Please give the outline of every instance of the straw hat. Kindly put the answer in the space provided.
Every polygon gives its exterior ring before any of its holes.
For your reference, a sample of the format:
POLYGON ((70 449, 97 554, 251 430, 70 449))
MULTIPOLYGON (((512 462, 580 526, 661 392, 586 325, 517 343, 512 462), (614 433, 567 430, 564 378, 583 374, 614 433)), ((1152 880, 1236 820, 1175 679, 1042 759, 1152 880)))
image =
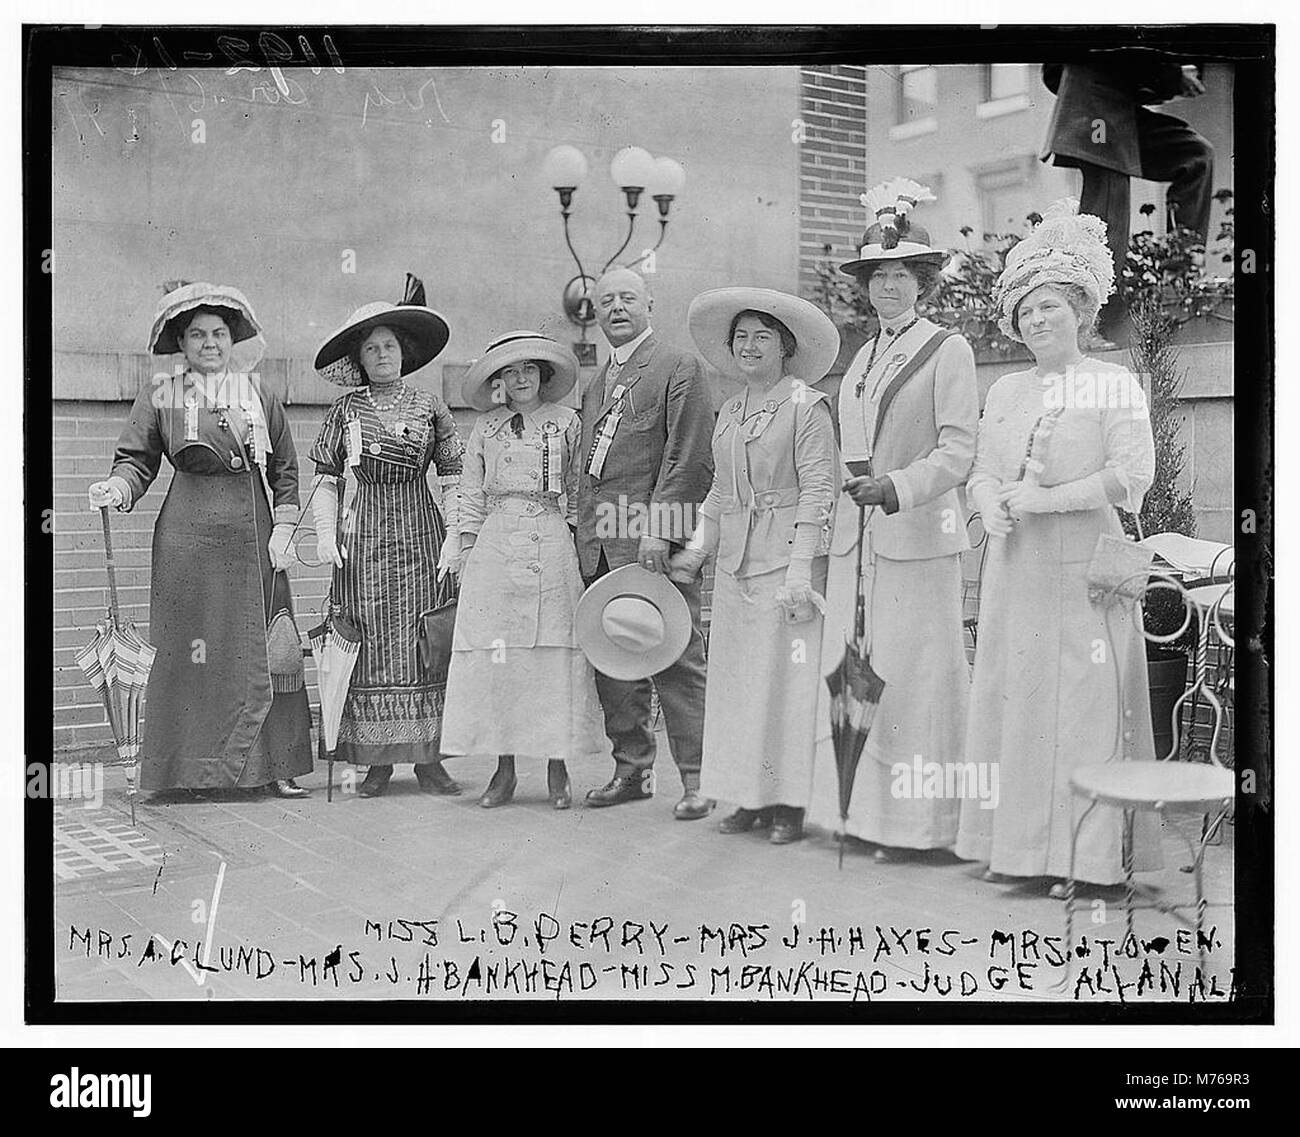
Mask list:
POLYGON ((210 308, 219 310, 230 330, 232 343, 238 343, 262 335, 262 330, 246 297, 232 286, 198 282, 174 281, 164 285, 164 294, 154 318, 149 337, 147 350, 152 354, 164 355, 181 353, 180 335, 191 313, 198 309, 210 308))
POLYGON ((689 329, 698 350, 715 368, 733 378, 743 378, 727 341, 732 321, 741 311, 754 310, 774 316, 790 330, 797 342, 797 352, 783 363, 785 373, 811 385, 823 378, 834 364, 840 349, 840 334, 828 316, 814 305, 795 296, 769 289, 742 287, 710 290, 695 297, 688 310, 689 329))
POLYGON ((402 353, 401 372, 404 376, 425 366, 443 350, 451 334, 447 322, 439 313, 425 306, 424 286, 418 278, 408 273, 405 294, 400 303, 376 302, 358 307, 322 346, 315 357, 314 366, 321 378, 341 386, 362 386, 366 381, 364 373, 351 358, 352 349, 377 327, 385 326, 402 331, 412 347, 402 353))
POLYGON ((879 184, 859 197, 873 219, 862 239, 858 258, 840 266, 840 271, 854 277, 864 268, 882 260, 917 260, 942 265, 948 254, 933 247, 927 230, 911 221, 910 214, 917 203, 937 200, 929 188, 906 178, 895 178, 879 184))
POLYGON ((1114 269, 1112 255, 1106 240, 1107 222, 1095 216, 1078 213, 1078 199, 1064 198, 1052 204, 1032 232, 1009 250, 993 296, 1000 310, 999 327, 1010 339, 1025 342, 1013 325, 1013 315, 1020 302, 1036 288, 1044 284, 1073 284, 1082 288, 1100 308, 1114 290, 1114 269))
POLYGON ((484 413, 502 404, 494 395, 492 379, 503 367, 530 360, 548 362, 553 368, 553 375, 541 385, 540 396, 544 401, 556 402, 575 386, 580 365, 571 350, 552 338, 536 331, 520 330, 505 334, 490 344, 482 357, 472 363, 462 382, 462 398, 466 404, 484 413))
POLYGON ((679 590, 664 575, 650 572, 632 563, 600 577, 582 594, 574 616, 575 636, 594 669, 614 679, 632 680, 650 677, 674 663, 684 653, 692 633, 691 615, 679 590))

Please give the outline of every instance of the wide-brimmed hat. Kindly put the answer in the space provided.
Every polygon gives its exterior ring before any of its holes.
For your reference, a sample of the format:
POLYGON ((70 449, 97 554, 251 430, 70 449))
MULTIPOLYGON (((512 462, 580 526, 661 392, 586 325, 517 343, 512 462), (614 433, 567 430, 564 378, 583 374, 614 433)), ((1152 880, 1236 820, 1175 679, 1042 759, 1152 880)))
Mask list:
POLYGON ((872 219, 862 238, 858 258, 840 265, 840 272, 856 277, 863 269, 881 261, 900 260, 913 260, 941 265, 947 258, 945 251, 933 248, 928 231, 911 220, 911 211, 919 202, 931 202, 937 200, 929 188, 906 178, 895 178, 879 184, 859 197, 872 219))
POLYGON ((664 576, 632 563, 600 577, 582 594, 574 616, 575 636, 594 669, 614 679, 631 681, 652 676, 677 661, 688 646, 692 630, 691 616, 681 592, 664 576))
POLYGON ((688 310, 688 326, 698 350, 714 367, 733 378, 742 377, 728 339, 732 321, 741 311, 752 310, 769 314, 782 322, 795 337, 798 350, 783 363, 785 373, 812 385, 823 378, 834 364, 840 350, 840 336, 831 319, 813 304, 796 296, 770 289, 743 287, 733 287, 707 291, 695 297, 688 310))
POLYGON ((351 357, 352 349, 377 327, 385 326, 402 331, 409 342, 403 350, 400 371, 404 376, 425 366, 443 350, 450 336, 449 324, 439 313, 426 306, 424 286, 418 278, 408 273, 405 294, 400 303, 374 302, 358 307, 339 329, 330 336, 317 352, 314 363, 318 375, 330 382, 345 386, 360 386, 366 382, 365 374, 351 357))
POLYGON ((151 354, 164 355, 181 353, 180 334, 182 326, 196 309, 212 309, 218 311, 226 322, 231 334, 232 343, 238 343, 262 335, 262 330, 246 297, 235 287, 204 282, 174 281, 164 285, 164 294, 152 323, 147 349, 151 354))
POLYGON ((994 290, 994 299, 1000 311, 999 327, 1010 339, 1025 342, 1012 322, 1016 309, 1027 295, 1041 285, 1077 285, 1100 307, 1108 300, 1114 290, 1114 270, 1112 256, 1107 241, 1107 224, 1102 218, 1078 212, 1079 201, 1073 198, 1063 198, 1053 203, 1044 213, 1041 221, 1030 234, 1010 249, 994 290))
POLYGON ((485 412, 503 404, 494 397, 492 381, 497 372, 509 365, 530 360, 550 363, 554 374, 541 384, 540 396, 544 401, 555 402, 575 386, 580 366, 572 350, 550 337, 536 331, 520 330, 505 334, 490 344, 482 357, 472 363, 462 381, 462 398, 470 407, 485 412))

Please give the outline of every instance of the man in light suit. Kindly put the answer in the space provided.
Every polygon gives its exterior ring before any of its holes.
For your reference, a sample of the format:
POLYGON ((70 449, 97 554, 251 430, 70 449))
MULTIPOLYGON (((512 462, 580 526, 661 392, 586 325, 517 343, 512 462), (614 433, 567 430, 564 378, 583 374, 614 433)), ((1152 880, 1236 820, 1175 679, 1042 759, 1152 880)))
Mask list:
MULTIPOLYGON (((649 322, 653 302, 645 281, 631 269, 616 268, 604 274, 592 292, 597 320, 612 349, 611 359, 584 391, 581 412, 583 433, 577 543, 582 574, 588 584, 612 570, 634 562, 653 572, 668 573, 668 556, 692 536, 695 513, 712 481, 711 436, 715 418, 698 358, 658 340, 649 322)), ((687 602, 693 625, 688 649, 673 665, 649 679, 622 681, 597 673, 596 680, 616 765, 611 782, 587 794, 587 805, 600 808, 648 798, 656 747, 650 712, 650 692, 657 689, 672 752, 685 790, 673 813, 678 820, 706 817, 714 804, 698 794, 702 745, 705 675, 704 641, 700 625, 700 583, 687 585, 675 583, 687 602)))

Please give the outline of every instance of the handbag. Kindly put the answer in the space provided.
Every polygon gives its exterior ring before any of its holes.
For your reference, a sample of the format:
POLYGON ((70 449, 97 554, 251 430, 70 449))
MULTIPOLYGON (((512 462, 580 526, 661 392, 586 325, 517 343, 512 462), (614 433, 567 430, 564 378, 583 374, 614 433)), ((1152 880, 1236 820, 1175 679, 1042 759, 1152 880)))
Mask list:
POLYGON ((446 681, 450 662, 457 607, 457 599, 452 599, 419 615, 417 633, 417 648, 422 666, 429 674, 429 678, 434 684, 446 681))
POLYGON ((281 608, 274 615, 267 629, 267 651, 272 689, 274 693, 290 693, 302 690, 305 684, 303 653, 299 633, 292 615, 287 609, 281 608))
MULTIPOLYGON (((1102 533, 1098 537, 1087 571, 1089 598, 1095 603, 1102 602, 1117 588, 1118 595, 1136 600, 1144 593, 1147 583, 1147 576, 1154 558, 1152 550, 1128 538, 1102 533)), ((1135 518, 1140 538, 1142 534, 1141 522, 1135 518)))

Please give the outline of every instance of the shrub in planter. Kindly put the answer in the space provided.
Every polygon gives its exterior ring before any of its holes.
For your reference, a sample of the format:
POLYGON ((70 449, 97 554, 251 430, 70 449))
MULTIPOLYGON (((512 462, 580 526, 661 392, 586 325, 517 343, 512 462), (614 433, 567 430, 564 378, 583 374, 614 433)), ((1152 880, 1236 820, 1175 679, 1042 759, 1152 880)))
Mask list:
MULTIPOLYGON (((1152 485, 1144 499, 1140 517, 1143 535, 1170 532, 1196 537, 1196 525, 1192 494, 1179 486, 1186 459, 1186 446, 1177 438, 1184 417, 1177 402, 1185 377, 1172 342, 1176 324, 1157 296, 1149 294, 1139 297, 1130 311, 1132 326, 1130 350, 1134 372, 1144 380, 1154 441, 1155 471, 1152 485)), ((1171 717, 1173 705, 1184 688, 1188 658, 1195 652, 1197 628, 1193 619, 1183 634, 1169 644, 1147 643, 1147 652, 1157 756, 1163 757, 1172 747, 1171 717)), ((1143 624, 1149 632, 1163 636, 1172 635, 1183 625, 1186 613, 1182 596, 1164 587, 1149 591, 1143 602, 1143 624)), ((1120 513, 1127 532, 1137 535, 1131 515, 1120 513)))

